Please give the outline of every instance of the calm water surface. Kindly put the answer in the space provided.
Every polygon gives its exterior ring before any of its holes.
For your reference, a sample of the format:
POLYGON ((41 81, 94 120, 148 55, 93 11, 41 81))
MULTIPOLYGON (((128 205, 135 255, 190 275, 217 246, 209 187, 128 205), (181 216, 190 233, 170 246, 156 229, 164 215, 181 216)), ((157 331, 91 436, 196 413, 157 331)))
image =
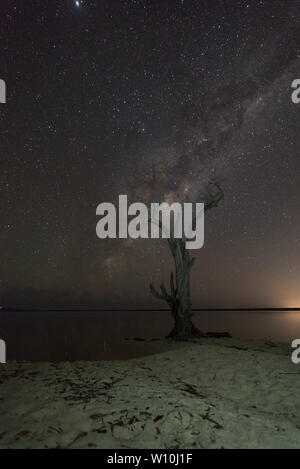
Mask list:
MULTIPOLYGON (((140 342, 124 339, 129 338, 140 337, 148 339, 155 338, 162 338, 171 330, 172 322, 169 312, 148 311, 134 312, 71 312, 0 312, 0 338, 6 341, 8 360, 58 361, 63 360, 98 360, 125 359, 144 356, 152 353, 151 342, 140 342)), ((194 322, 204 331, 228 331, 235 337, 255 339, 263 339, 284 342, 290 342, 296 338, 300 338, 300 312, 285 311, 281 312, 213 312, 209 311, 195 313, 194 322)))

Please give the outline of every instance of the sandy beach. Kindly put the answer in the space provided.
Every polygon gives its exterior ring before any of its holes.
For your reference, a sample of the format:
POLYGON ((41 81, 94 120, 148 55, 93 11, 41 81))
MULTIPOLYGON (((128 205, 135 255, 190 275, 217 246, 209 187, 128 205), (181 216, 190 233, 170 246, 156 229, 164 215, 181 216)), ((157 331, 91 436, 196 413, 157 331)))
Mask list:
POLYGON ((86 448, 133 449, 150 448, 156 449, 239 448, 300 448, 300 365, 294 365, 291 361, 291 347, 287 344, 237 339, 204 339, 181 343, 173 343, 163 340, 153 344, 157 351, 154 355, 125 361, 37 363, 23 362, 10 362, 0 367, 0 448, 86 448))

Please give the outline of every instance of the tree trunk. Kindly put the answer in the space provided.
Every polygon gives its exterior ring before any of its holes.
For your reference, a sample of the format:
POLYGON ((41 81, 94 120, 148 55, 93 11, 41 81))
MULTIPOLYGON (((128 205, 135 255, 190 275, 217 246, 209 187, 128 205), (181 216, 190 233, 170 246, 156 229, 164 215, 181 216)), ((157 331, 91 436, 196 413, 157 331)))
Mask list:
POLYGON ((189 338, 196 337, 203 337, 206 335, 198 329, 193 323, 191 317, 188 316, 184 317, 180 317, 178 314, 174 319, 174 326, 170 333, 168 334, 167 338, 171 338, 175 340, 182 341, 188 340, 189 338))
MULTIPOLYGON (((191 259, 184 239, 170 237, 167 240, 175 265, 175 269, 176 289, 174 283, 174 276, 173 271, 170 276, 170 295, 167 291, 163 282, 160 287, 161 293, 157 292, 151 283, 150 288, 151 292, 155 297, 166 301, 168 305, 174 320, 174 327, 167 337, 177 340, 187 340, 193 337, 208 337, 209 335, 202 332, 193 324, 192 319, 193 312, 191 308, 190 287, 190 272, 196 258, 191 259)), ((203 197, 205 205, 204 212, 210 209, 217 206, 219 202, 223 197, 223 192, 217 183, 210 183, 203 197)), ((210 333, 212 337, 228 337, 228 333, 220 334, 210 333)), ((162 229, 162 223, 158 224, 162 229)))
POLYGON ((190 271, 195 259, 190 259, 189 253, 185 247, 185 242, 181 239, 170 238, 168 241, 175 265, 176 289, 174 283, 174 276, 173 271, 170 276, 170 287, 171 293, 168 294, 163 282, 160 287, 161 293, 157 292, 151 283, 150 287, 152 294, 157 298, 165 300, 168 304, 174 321, 174 326, 167 338, 171 338, 175 340, 187 340, 193 337, 203 337, 206 335, 198 329, 192 322, 192 315, 190 293, 190 271))

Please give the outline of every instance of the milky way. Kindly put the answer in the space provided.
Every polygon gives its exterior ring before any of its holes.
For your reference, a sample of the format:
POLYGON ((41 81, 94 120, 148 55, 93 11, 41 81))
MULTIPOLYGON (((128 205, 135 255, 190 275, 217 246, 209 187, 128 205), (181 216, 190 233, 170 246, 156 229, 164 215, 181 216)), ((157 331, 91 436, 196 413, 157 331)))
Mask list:
POLYGON ((1 106, 1 231, 1 301, 7 305, 147 307, 155 305, 148 290, 149 282, 165 279, 173 266, 164 240, 99 240, 96 236, 96 206, 102 202, 117 202, 118 194, 128 194, 130 201, 150 202, 199 200, 201 190, 209 180, 219 181, 225 194, 222 204, 206 216, 205 245, 198 253, 192 280, 193 306, 291 306, 300 301, 299 286, 300 225, 299 220, 300 141, 298 136, 300 106, 291 102, 291 82, 300 77, 299 8, 296 2, 238 1, 110 1, 55 2, 27 0, 25 5, 3 1, 1 7, 1 78, 5 79, 8 91, 7 104, 1 106))

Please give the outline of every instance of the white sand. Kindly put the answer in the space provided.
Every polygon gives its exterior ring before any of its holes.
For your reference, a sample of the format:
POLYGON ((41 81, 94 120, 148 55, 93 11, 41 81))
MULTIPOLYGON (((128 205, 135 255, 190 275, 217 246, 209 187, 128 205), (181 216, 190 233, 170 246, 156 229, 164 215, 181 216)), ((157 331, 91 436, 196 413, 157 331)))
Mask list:
POLYGON ((158 351, 169 350, 146 358, 127 361, 43 363, 11 362, 0 366, 0 448, 108 448, 112 449, 131 448, 290 448, 300 448, 300 366, 291 363, 291 349, 288 345, 233 339, 205 339, 190 343, 170 344, 165 341, 154 344, 158 351))

